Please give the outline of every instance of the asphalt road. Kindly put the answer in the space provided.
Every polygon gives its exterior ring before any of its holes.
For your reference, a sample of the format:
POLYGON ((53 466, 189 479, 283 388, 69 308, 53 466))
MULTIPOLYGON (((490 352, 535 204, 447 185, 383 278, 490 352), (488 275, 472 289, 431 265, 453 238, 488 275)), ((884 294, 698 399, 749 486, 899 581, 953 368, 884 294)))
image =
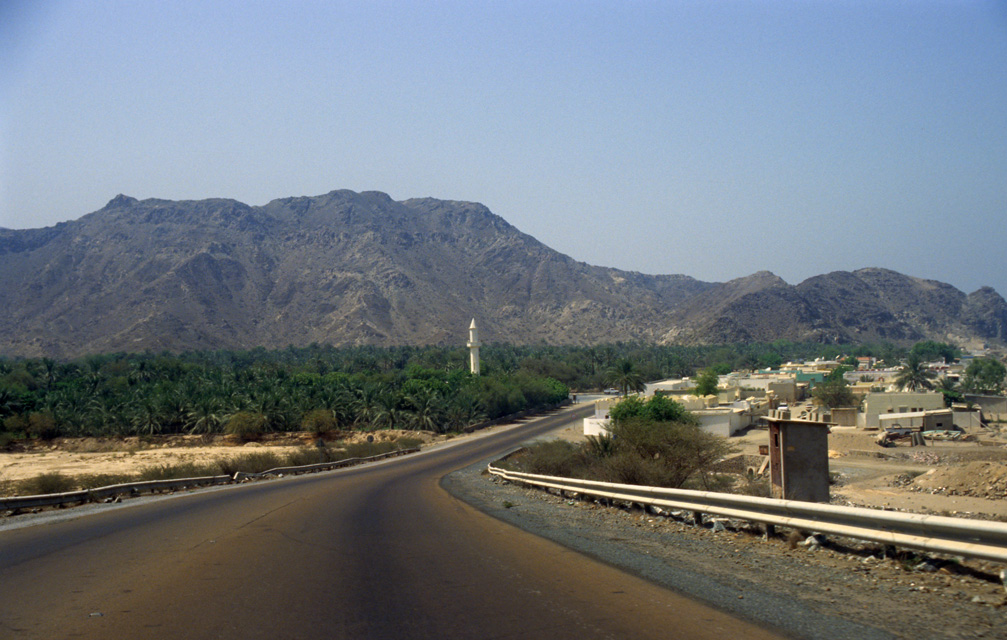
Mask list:
POLYGON ((572 414, 567 412, 486 437, 476 437, 433 451, 363 467, 200 492, 59 521, 0 532, 0 637, 7 638, 596 638, 769 638, 772 633, 485 515, 446 493, 438 481, 451 471, 501 453, 534 436, 560 427, 572 414))

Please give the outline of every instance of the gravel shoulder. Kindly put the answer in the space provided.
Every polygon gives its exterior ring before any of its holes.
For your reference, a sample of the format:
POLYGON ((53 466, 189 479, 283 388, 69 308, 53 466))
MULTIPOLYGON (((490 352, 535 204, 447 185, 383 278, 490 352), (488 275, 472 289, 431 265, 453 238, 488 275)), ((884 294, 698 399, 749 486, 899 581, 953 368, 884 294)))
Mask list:
MULTIPOLYGON (((889 558, 881 546, 842 539, 826 539, 823 545, 805 545, 803 539, 778 537, 766 540, 760 529, 740 522, 722 521, 715 532, 712 526, 696 527, 684 517, 678 518, 573 499, 503 481, 484 472, 489 459, 445 477, 442 484, 449 492, 492 516, 740 616, 771 626, 799 638, 1007 638, 1007 600, 998 573, 1003 567, 979 561, 957 562, 948 557, 926 558, 903 553, 889 558)), ((884 468, 867 475, 874 479, 887 477, 884 468)))

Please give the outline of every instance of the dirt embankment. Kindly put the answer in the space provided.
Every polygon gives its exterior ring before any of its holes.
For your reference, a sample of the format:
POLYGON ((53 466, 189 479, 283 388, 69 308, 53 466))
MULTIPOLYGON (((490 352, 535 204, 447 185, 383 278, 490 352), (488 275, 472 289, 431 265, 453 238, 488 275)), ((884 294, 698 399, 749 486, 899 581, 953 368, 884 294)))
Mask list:
POLYGON ((960 466, 947 466, 937 467, 915 478, 913 485, 922 490, 945 495, 953 495, 970 496, 994 500, 1001 500, 1007 498, 1007 464, 1000 462, 982 461, 978 462, 970 462, 960 466))

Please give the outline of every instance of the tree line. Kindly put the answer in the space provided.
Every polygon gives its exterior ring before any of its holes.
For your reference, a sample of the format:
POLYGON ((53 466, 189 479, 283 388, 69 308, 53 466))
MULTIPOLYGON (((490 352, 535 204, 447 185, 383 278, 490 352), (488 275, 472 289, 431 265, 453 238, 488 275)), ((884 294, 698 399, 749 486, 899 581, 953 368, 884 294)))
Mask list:
POLYGON ((771 368, 790 360, 868 355, 895 364, 912 355, 930 360, 957 356, 955 348, 941 343, 920 343, 910 349, 889 344, 842 345, 777 341, 770 343, 686 346, 633 343, 575 346, 489 344, 482 349, 482 376, 467 374, 468 351, 464 347, 412 346, 386 347, 313 345, 280 349, 223 350, 180 353, 98 354, 65 361, 43 358, 0 358, 0 432, 12 437, 221 433, 230 427, 280 431, 344 429, 401 428, 455 431, 471 424, 562 399, 570 391, 591 391, 614 385, 628 391, 640 387, 643 381, 733 370, 771 368))
POLYGON ((233 433, 244 436, 270 431, 318 431, 391 428, 429 430, 438 432, 457 431, 476 423, 527 409, 555 404, 569 396, 569 389, 557 380, 519 369, 509 371, 502 368, 476 377, 466 371, 464 358, 443 349, 338 349, 313 347, 304 349, 198 352, 182 354, 101 354, 65 362, 48 359, 0 359, 0 431, 5 445, 19 438, 233 433))

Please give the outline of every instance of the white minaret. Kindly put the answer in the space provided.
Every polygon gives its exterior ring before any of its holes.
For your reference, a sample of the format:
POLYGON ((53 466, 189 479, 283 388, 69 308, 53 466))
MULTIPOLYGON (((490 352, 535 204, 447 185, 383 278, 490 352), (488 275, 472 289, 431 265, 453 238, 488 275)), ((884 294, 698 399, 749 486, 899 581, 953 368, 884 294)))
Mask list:
POLYGON ((470 370, 473 375, 479 375, 480 369, 479 349, 481 345, 478 339, 478 331, 475 319, 473 317, 469 329, 469 339, 467 345, 470 351, 470 370))

